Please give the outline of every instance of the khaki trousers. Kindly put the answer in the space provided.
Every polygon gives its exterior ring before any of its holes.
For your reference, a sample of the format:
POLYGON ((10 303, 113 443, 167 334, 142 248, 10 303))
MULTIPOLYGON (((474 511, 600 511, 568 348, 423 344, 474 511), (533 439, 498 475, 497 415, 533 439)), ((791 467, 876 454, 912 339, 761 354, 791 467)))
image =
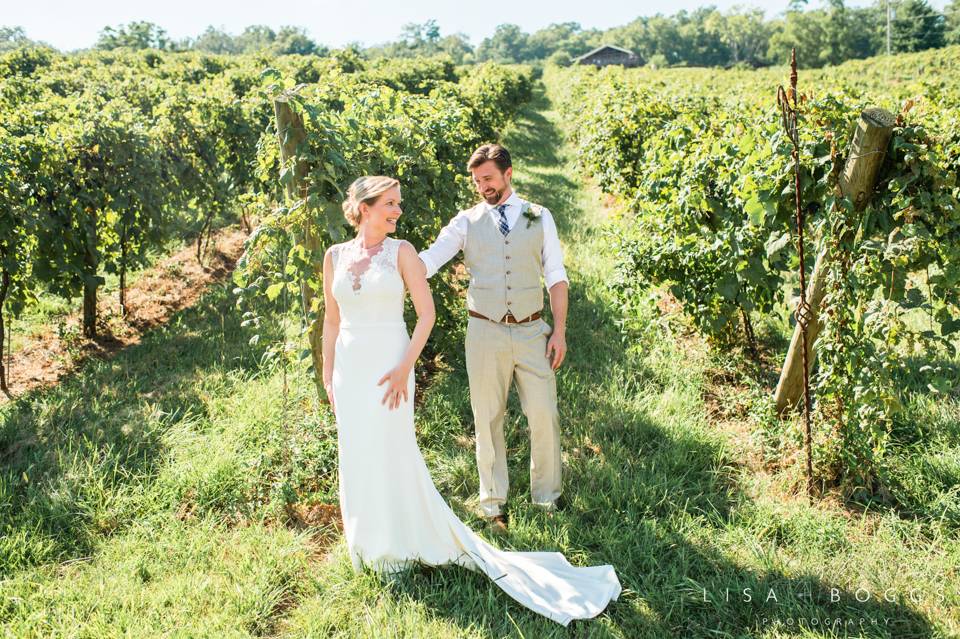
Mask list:
POLYGON ((507 398, 511 382, 515 382, 523 411, 527 418, 531 435, 531 454, 530 479, 533 503, 549 507, 561 494, 561 460, 559 420, 555 376, 550 367, 550 359, 545 357, 547 341, 552 329, 542 320, 519 324, 508 324, 470 317, 466 337, 466 360, 476 432, 481 509, 487 518, 499 514, 508 494, 508 477, 504 433, 504 418, 507 398))

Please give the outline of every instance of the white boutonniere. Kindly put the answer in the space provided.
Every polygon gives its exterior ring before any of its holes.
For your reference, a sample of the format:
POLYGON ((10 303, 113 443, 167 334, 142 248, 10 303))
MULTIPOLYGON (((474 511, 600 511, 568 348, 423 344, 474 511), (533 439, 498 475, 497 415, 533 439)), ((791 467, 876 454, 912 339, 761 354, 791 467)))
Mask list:
POLYGON ((539 205, 533 205, 521 214, 528 219, 527 228, 531 228, 530 227, 532 223, 541 219, 543 210, 539 205))

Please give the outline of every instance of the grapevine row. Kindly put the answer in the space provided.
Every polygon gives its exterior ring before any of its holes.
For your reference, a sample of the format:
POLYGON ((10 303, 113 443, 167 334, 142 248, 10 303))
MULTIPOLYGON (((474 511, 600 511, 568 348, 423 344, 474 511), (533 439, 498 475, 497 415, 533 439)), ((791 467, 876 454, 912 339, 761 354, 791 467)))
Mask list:
MULTIPOLYGON (((235 210, 237 203, 260 201, 267 211, 280 198, 279 167, 271 98, 263 89, 276 80, 305 85, 303 92, 334 117, 370 133, 364 137, 338 134, 343 152, 318 169, 337 185, 352 175, 353 157, 364 157, 364 170, 396 173, 399 178, 417 178, 407 197, 418 204, 407 218, 410 228, 432 228, 464 201, 462 166, 470 145, 490 141, 531 92, 527 73, 493 65, 460 70, 443 61, 418 61, 381 64, 366 69, 350 56, 325 59, 297 56, 269 59, 262 56, 234 57, 120 51, 68 56, 26 48, 0 57, 0 188, 4 200, 0 206, 0 344, 3 337, 3 310, 18 315, 42 286, 65 297, 84 296, 84 332, 91 337, 97 332, 97 294, 105 273, 120 273, 144 264, 151 249, 161 248, 173 232, 188 223, 207 230, 215 216, 235 210), (395 116, 402 122, 392 129, 377 126, 395 116), (430 197, 417 190, 423 179, 434 189, 430 197), (369 158, 382 157, 374 167, 369 158)), ((328 215, 340 194, 334 188, 324 209, 328 215)))
MULTIPOLYGON (((821 437, 821 470, 826 476, 854 485, 866 485, 883 472, 883 457, 893 429, 904 419, 896 380, 914 374, 904 356, 910 352, 955 356, 960 322, 960 213, 956 175, 960 159, 960 92, 943 76, 922 77, 915 83, 881 86, 879 75, 862 73, 859 62, 801 75, 798 118, 801 150, 800 200, 814 238, 807 255, 827 250, 836 258, 826 276, 828 293, 820 314, 824 327, 819 340, 818 416, 832 434, 821 437), (900 114, 869 206, 861 216, 839 192, 838 182, 856 120, 863 108, 874 106, 900 114)), ((618 287, 626 303, 637 303, 649 283, 665 283, 700 331, 722 341, 732 338, 743 320, 770 315, 782 307, 797 270, 792 144, 784 131, 775 98, 777 85, 786 84, 783 71, 725 72, 692 69, 663 72, 570 69, 547 76, 550 91, 576 140, 581 162, 603 190, 621 199, 627 211, 612 229, 619 244, 618 287)), ((908 68, 956 58, 960 48, 902 58, 899 63, 908 68)), ((933 392, 946 392, 952 386, 948 375, 933 365, 924 371, 933 392)))

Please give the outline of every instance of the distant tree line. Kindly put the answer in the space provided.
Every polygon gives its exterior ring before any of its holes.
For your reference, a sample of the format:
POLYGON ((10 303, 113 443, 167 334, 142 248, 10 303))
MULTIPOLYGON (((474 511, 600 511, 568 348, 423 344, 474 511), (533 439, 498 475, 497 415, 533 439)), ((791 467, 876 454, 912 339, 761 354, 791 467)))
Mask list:
POLYGON ((210 25, 198 38, 175 41, 167 38, 164 30, 149 22, 134 22, 117 28, 107 27, 100 33, 100 37, 94 48, 105 50, 121 48, 144 49, 150 48, 172 51, 193 49, 212 54, 240 54, 263 53, 275 55, 326 55, 329 50, 310 39, 305 28, 289 26, 282 27, 278 33, 266 26, 258 25, 247 27, 241 35, 235 37, 210 25))
MULTIPOLYGON (((877 0, 872 6, 848 8, 842 0, 824 0, 821 8, 808 8, 808 0, 791 0, 785 12, 768 21, 763 10, 737 7, 723 14, 714 5, 666 16, 640 17, 626 25, 605 30, 585 29, 573 22, 553 24, 530 35, 516 25, 502 24, 475 48, 464 33, 442 36, 436 21, 404 25, 397 41, 365 47, 358 43, 344 48, 353 57, 369 59, 447 56, 457 64, 470 64, 491 60, 502 64, 520 63, 568 65, 570 61, 605 43, 633 50, 646 63, 662 66, 718 66, 780 64, 788 62, 791 49, 796 47, 801 67, 813 68, 881 54, 887 51, 887 0, 877 0)), ((309 38, 306 28, 286 26, 277 31, 263 25, 250 26, 237 37, 212 26, 195 39, 171 40, 163 29, 149 22, 134 22, 124 26, 104 28, 94 48, 108 50, 117 48, 179 50, 193 49, 213 54, 330 55, 333 51, 309 38)), ((960 43, 960 0, 952 0, 943 11, 933 8, 928 0, 890 0, 890 53, 913 52, 960 43)), ((0 52, 22 46, 38 46, 18 27, 0 27, 0 52)))
MULTIPOLYGON (((806 0, 793 0, 783 14, 767 21, 762 10, 736 8, 724 14, 712 5, 691 12, 681 11, 672 16, 641 17, 626 25, 606 30, 584 30, 576 23, 555 24, 529 35, 513 24, 499 25, 492 37, 485 39, 474 52, 475 61, 494 60, 501 63, 547 61, 561 65, 603 44, 611 44, 632 50, 646 62, 658 65, 729 66, 739 64, 779 64, 788 62, 791 48, 796 47, 801 65, 807 68, 838 64, 848 59, 869 57, 887 52, 887 1, 879 0, 871 7, 847 8, 842 0, 827 0, 821 8, 809 9, 806 0)), ((933 8, 927 0, 892 0, 891 5, 890 48, 892 53, 913 52, 960 43, 960 0, 954 0, 942 11, 933 8)))
POLYGON ((41 42, 30 40, 22 27, 14 27, 0 26, 0 54, 23 47, 44 47, 53 48, 41 42))

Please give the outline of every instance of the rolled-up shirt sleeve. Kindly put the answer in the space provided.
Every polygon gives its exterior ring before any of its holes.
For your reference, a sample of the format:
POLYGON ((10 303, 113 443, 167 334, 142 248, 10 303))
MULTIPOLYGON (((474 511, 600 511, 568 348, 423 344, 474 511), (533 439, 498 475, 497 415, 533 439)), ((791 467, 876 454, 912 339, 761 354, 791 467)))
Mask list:
POLYGON ((543 231, 543 245, 541 254, 545 284, 548 290, 561 281, 569 283, 563 262, 562 251, 555 222, 550 212, 545 207, 542 211, 543 231))
POLYGON ((468 224, 467 211, 462 211, 449 222, 440 232, 435 242, 427 249, 419 253, 419 257, 426 267, 426 277, 430 278, 446 263, 465 247, 468 224))

